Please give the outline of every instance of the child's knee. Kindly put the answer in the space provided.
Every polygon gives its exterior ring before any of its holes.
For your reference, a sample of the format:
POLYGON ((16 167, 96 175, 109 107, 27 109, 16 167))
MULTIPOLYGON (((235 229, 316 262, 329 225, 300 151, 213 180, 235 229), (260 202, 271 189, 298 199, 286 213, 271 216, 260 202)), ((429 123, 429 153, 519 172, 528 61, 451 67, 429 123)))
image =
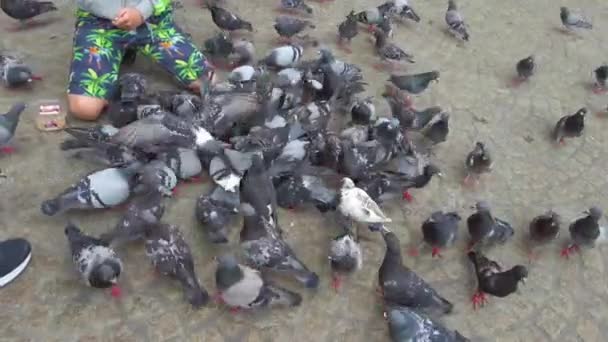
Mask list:
POLYGON ((89 121, 93 121, 97 119, 100 115, 107 104, 107 100, 87 96, 79 95, 68 95, 68 102, 69 112, 75 117, 81 120, 89 121))

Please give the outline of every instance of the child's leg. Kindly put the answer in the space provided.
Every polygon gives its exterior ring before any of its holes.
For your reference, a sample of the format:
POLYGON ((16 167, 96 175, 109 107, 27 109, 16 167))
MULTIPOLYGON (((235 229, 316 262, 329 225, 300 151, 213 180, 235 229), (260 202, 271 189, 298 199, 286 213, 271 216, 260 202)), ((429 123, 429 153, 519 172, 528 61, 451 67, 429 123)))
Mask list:
POLYGON ((200 78, 209 71, 210 66, 207 62, 205 57, 198 48, 194 45, 189 36, 181 32, 174 24, 170 13, 164 16, 157 24, 150 26, 152 39, 141 46, 139 52, 151 58, 171 74, 183 85, 189 88, 193 91, 198 92, 200 88, 200 78))
POLYGON ((70 73, 68 89, 68 103, 71 114, 82 120, 96 120, 108 102, 109 98, 113 96, 117 88, 118 74, 124 51, 122 43, 127 32, 112 27, 108 21, 89 16, 84 18, 78 17, 74 37, 72 61, 70 68, 70 73))

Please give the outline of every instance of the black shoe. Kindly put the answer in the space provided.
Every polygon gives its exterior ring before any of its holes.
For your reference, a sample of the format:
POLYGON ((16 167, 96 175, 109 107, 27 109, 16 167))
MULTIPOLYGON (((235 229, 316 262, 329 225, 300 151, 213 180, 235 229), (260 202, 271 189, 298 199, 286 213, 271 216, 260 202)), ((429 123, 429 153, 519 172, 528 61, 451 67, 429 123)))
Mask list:
POLYGON ((26 268, 31 258, 31 245, 27 240, 18 238, 20 239, 12 239, 0 242, 0 287, 3 287, 19 276, 26 268))

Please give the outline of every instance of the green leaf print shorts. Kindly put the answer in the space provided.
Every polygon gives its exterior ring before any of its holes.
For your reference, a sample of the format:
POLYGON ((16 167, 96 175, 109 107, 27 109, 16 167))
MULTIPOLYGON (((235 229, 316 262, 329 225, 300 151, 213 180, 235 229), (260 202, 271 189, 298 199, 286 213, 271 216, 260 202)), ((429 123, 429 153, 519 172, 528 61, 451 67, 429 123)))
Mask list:
POLYGON ((174 23, 171 9, 150 17, 147 22, 139 27, 134 31, 127 31, 114 27, 110 20, 97 17, 78 9, 73 46, 73 55, 70 70, 68 94, 81 95, 104 99, 109 99, 115 96, 118 86, 118 76, 123 56, 127 48, 135 49, 140 53, 151 58, 177 79, 182 85, 186 86, 200 78, 205 70, 209 67, 204 56, 188 37, 174 23))

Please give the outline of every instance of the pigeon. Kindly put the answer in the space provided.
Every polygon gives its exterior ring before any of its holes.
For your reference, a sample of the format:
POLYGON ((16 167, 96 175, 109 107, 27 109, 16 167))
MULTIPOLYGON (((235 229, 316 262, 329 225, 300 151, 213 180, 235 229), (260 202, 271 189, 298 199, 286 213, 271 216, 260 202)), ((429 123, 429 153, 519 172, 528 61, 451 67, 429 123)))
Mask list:
POLYGON ((351 115, 351 120, 353 124, 362 125, 368 125, 376 120, 376 111, 372 96, 362 99, 358 99, 352 106, 350 111, 351 115))
POLYGON ((306 4, 304 0, 280 0, 280 5, 279 10, 282 11, 290 12, 297 11, 303 11, 307 13, 308 14, 312 14, 313 10, 310 6, 306 4))
MULTIPOLYGON (((196 113, 202 109, 203 105, 201 100, 199 96, 192 94, 184 93, 186 94, 176 94, 171 97, 171 112, 182 118, 186 119, 190 119, 195 117, 196 113)), ((150 115, 142 115, 144 116, 139 115, 138 118, 150 115)))
POLYGON ((405 75, 398 75, 392 74, 389 79, 389 81, 401 90, 403 90, 411 94, 417 95, 421 93, 427 89, 432 81, 438 82, 440 75, 439 71, 431 71, 417 74, 405 75))
POLYGON ((356 14, 358 22, 368 25, 368 30, 373 33, 376 29, 375 26, 382 22, 385 18, 385 17, 390 15, 393 10, 394 12, 395 4, 391 1, 387 1, 379 6, 367 9, 356 14))
MULTIPOLYGON (((396 63, 401 62, 403 59, 410 63, 415 63, 414 56, 406 52, 396 45, 387 41, 387 36, 385 32, 378 30, 374 30, 374 36, 376 40, 375 45, 376 51, 384 63, 390 63, 390 67, 394 67, 396 63)), ((375 66, 379 69, 386 67, 384 64, 378 64, 375 66)))
POLYGON ((212 159, 209 165, 209 174, 215 183, 227 192, 236 192, 239 188, 242 177, 244 173, 251 165, 252 153, 248 152, 241 152, 230 149, 225 149, 222 154, 219 154, 212 159))
POLYGON ((177 176, 173 170, 164 162, 160 160, 154 160, 142 167, 139 171, 137 180, 143 187, 146 191, 157 191, 168 197, 173 195, 173 191, 176 187, 178 182, 177 176))
POLYGON ((247 264, 258 269, 266 269, 286 274, 293 277, 307 288, 317 288, 319 284, 319 278, 317 274, 309 270, 307 266, 299 260, 289 245, 280 236, 281 229, 276 221, 271 218, 261 215, 251 214, 247 212, 243 212, 244 218, 243 228, 240 234, 241 247, 247 260, 247 264))
POLYGON ((251 166, 244 174, 241 179, 239 188, 240 194, 240 211, 246 216, 254 215, 264 217, 267 221, 277 222, 277 212, 276 191, 263 160, 261 156, 257 154, 253 154, 251 158, 251 166))
POLYGON ((41 208, 42 213, 48 216, 52 216, 65 211, 73 209, 99 209, 115 207, 125 202, 131 194, 135 174, 141 166, 138 162, 123 168, 108 168, 94 172, 86 176, 57 196, 42 203, 41 208))
POLYGON ((560 218, 558 214, 552 211, 549 211, 534 218, 529 225, 529 238, 531 245, 529 256, 530 259, 535 258, 534 247, 551 242, 559 236, 560 226, 560 218))
POLYGON ((246 84, 255 82, 257 78, 265 72, 262 67, 256 67, 249 65, 243 65, 236 68, 231 71, 228 77, 228 81, 238 86, 242 87, 246 84))
POLYGON ((278 306, 295 307, 301 305, 302 297, 297 293, 275 285, 263 279, 259 271, 244 265, 240 265, 233 255, 223 255, 216 259, 218 263, 215 274, 216 287, 218 291, 218 299, 230 307, 232 312, 236 312, 241 309, 253 309, 273 307, 278 306))
POLYGON ((573 114, 563 116, 557 123, 553 131, 553 138, 555 142, 561 144, 565 144, 565 138, 581 137, 584 129, 584 118, 587 113, 587 109, 583 107, 573 114))
POLYGON ((289 67, 293 65, 299 61, 302 56, 303 52, 302 46, 296 45, 284 45, 286 46, 281 46, 274 49, 261 61, 269 67, 280 69, 289 67))
POLYGON ((464 185, 470 185, 472 181, 477 182, 479 177, 481 174, 491 172, 493 164, 493 160, 488 149, 483 142, 477 142, 473 150, 467 156, 465 163, 466 176, 464 180, 464 185))
POLYGON ((348 53, 352 52, 349 46, 351 41, 358 33, 358 24, 357 17, 354 11, 351 11, 346 17, 346 19, 338 25, 338 46, 348 53), (346 40, 346 44, 344 43, 346 40))
POLYGON ((121 102, 134 102, 143 100, 148 86, 147 82, 144 76, 140 74, 129 72, 121 75, 119 79, 120 91, 120 98, 121 102))
POLYGON ((165 207, 163 201, 163 194, 157 191, 150 191, 138 197, 127 207, 126 211, 117 224, 111 231, 100 236, 100 240, 106 241, 108 244, 119 245, 124 243, 142 240, 145 236, 147 226, 151 225, 155 225, 159 223, 165 211, 165 207))
POLYGON ((592 23, 581 15, 577 13, 572 12, 566 7, 562 6, 560 9, 560 18, 562 23, 565 28, 569 30, 579 29, 592 29, 593 27, 592 23))
POLYGON ((73 158, 89 161, 106 167, 123 167, 139 161, 143 162, 147 160, 148 156, 143 152, 119 145, 116 145, 104 142, 93 142, 88 144, 91 146, 80 148, 70 155, 73 158))
POLYGON ((195 213, 197 220, 204 226, 207 237, 213 243, 228 243, 228 225, 231 223, 238 212, 239 196, 237 193, 230 193, 218 187, 209 194, 201 195, 196 202, 195 213))
POLYGON ((402 6, 400 11, 398 12, 398 16, 401 18, 408 19, 418 23, 421 20, 420 16, 416 13, 412 7, 406 4, 402 6))
POLYGON ((346 177, 342 179, 338 200, 338 209, 342 216, 350 221, 369 224, 376 223, 385 223, 392 222, 392 220, 384 214, 375 201, 371 199, 369 195, 363 190, 355 186, 354 182, 350 178, 346 177))
POLYGON ((449 32, 455 37, 461 40, 465 41, 469 41, 469 34, 467 30, 467 26, 464 21, 463 17, 459 11, 455 0, 448 0, 448 6, 445 17, 446 24, 447 22, 449 32))
POLYGON ((471 239, 469 245, 469 250, 486 245, 497 243, 504 244, 508 239, 514 235, 514 228, 507 222, 497 218, 492 215, 490 207, 488 203, 484 201, 478 201, 475 206, 476 212, 469 216, 467 220, 468 229, 471 239))
POLYGON ((13 138, 20 119, 20 116, 26 108, 26 104, 22 102, 19 102, 12 105, 8 112, 0 116, 0 152, 7 154, 10 154, 14 152, 14 148, 9 145, 13 138))
POLYGON ((108 124, 104 124, 91 127, 77 127, 73 126, 64 128, 65 132, 71 135, 71 138, 65 139, 60 145, 60 150, 67 150, 94 146, 94 144, 98 142, 102 143, 110 141, 110 137, 120 131, 115 126, 108 124))
MULTIPOLYGON (((432 247, 432 257, 442 257, 441 253, 441 249, 451 246, 457 240, 458 225, 462 218, 455 212, 449 212, 437 211, 432 213, 430 217, 422 224, 421 228, 423 235, 423 241, 427 244, 432 247)), ((418 255, 417 249, 410 250, 410 255, 418 255)))
POLYGON ((202 164, 195 150, 178 147, 170 148, 158 155, 158 160, 164 162, 175 174, 180 180, 196 180, 202 171, 202 164))
POLYGON ((594 70, 595 79, 595 83, 593 89, 593 91, 597 94, 601 94, 605 92, 607 88, 608 72, 608 65, 605 64, 600 66, 594 70))
POLYGON ((592 207, 586 211, 584 216, 576 220, 570 224, 569 229, 571 241, 561 252, 561 256, 568 258, 572 254, 580 251, 580 247, 594 247, 598 243, 605 241, 608 237, 608 233, 607 229, 599 224, 599 221, 603 215, 602 210, 596 207, 592 207))
POLYGON ((195 272, 195 268, 190 248, 184 238, 182 234, 177 226, 162 223, 147 227, 145 241, 145 248, 146 254, 151 261, 153 266, 162 274, 178 280, 181 284, 183 288, 185 296, 191 305, 196 308, 204 306, 209 301, 209 296, 205 288, 201 286, 195 272))
POLYGON ((352 273, 362 268, 362 252, 358 237, 348 229, 343 233, 331 240, 330 245, 330 253, 329 258, 332 271, 332 281, 331 286, 337 291, 341 288, 342 274, 352 273))
POLYGON ((405 306, 397 306, 393 305, 385 309, 384 315, 388 323, 389 329, 389 333, 393 342, 419 341, 464 342, 470 341, 455 330, 449 330, 441 323, 417 311, 405 306))
POLYGON ((467 255, 474 266, 478 284, 478 289, 472 299, 473 303, 473 308, 475 309, 486 304, 487 302, 486 294, 498 297, 503 298, 517 291, 519 282, 524 283, 528 275, 528 271, 526 267, 521 265, 517 265, 508 270, 504 271, 498 263, 487 258, 480 252, 470 251, 467 255))
POLYGON ((211 13, 212 19, 213 21, 220 29, 229 31, 244 30, 251 32, 253 31, 253 27, 251 23, 242 19, 229 11, 214 4, 209 4, 207 6, 211 13))
POLYGON ((242 38, 235 41, 233 45, 234 50, 231 57, 234 59, 233 64, 235 66, 239 66, 248 64, 253 62, 255 58, 255 47, 252 41, 248 40, 244 38, 242 38))
POLYGON ((9 88, 14 88, 24 86, 29 84, 33 81, 43 79, 39 76, 33 75, 32 69, 22 61, 20 59, 13 56, 0 54, 0 79, 5 86, 9 88))
POLYGON ((420 131, 429 124, 434 117, 443 112, 443 108, 436 106, 429 107, 419 111, 413 108, 409 107, 407 102, 393 97, 386 97, 387 100, 391 109, 392 116, 398 119, 402 128, 408 130, 413 130, 420 131))
POLYGON ((533 54, 529 56, 520 60, 516 65, 517 78, 513 82, 513 86, 517 86, 526 81, 533 75, 536 67, 535 62, 535 58, 533 54))
POLYGON ((121 290, 117 283, 123 269, 122 263, 115 251, 110 248, 107 243, 99 239, 84 234, 77 226, 70 222, 67 225, 64 231, 70 247, 73 262, 82 279, 88 286, 102 289, 111 288, 111 295, 118 298, 121 294, 121 290))
POLYGON ((205 54, 211 58, 215 67, 226 68, 232 68, 233 66, 228 60, 229 56, 234 52, 234 45, 227 33, 221 31, 204 41, 202 50, 205 54))
POLYGON ((50 1, 21 0, 20 0, 0 0, 0 6, 7 15, 12 18, 20 21, 21 25, 25 25, 26 21, 42 14, 49 12, 58 10, 54 3, 50 1))
POLYGON ((423 135, 427 138, 434 144, 438 144, 446 141, 449 133, 449 119, 450 115, 446 112, 442 112, 434 117, 422 130, 423 135))
POLYGON ((454 305, 444 298, 426 282, 410 269, 403 265, 400 247, 400 241, 394 233, 383 227, 381 231, 386 245, 386 252, 381 266, 379 272, 379 284, 381 288, 385 304, 388 305, 401 305, 427 313, 432 314, 438 313, 443 314, 447 314, 451 312, 454 305))
POLYGON ((303 31, 308 28, 312 29, 316 26, 309 21, 287 16, 277 16, 275 20, 274 28, 279 35, 281 43, 290 43, 292 38, 303 31))

